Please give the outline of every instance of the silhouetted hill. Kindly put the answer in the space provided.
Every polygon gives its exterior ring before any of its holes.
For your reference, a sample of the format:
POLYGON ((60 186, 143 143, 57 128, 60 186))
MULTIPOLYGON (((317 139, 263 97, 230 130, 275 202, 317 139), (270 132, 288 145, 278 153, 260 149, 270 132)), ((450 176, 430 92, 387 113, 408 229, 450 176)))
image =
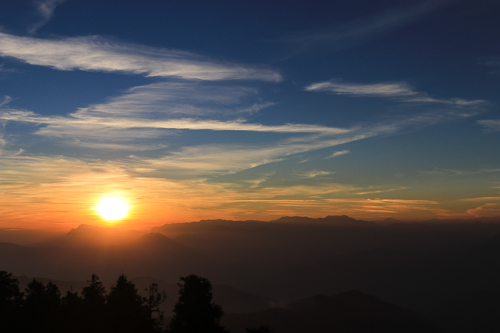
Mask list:
POLYGON ((455 299, 441 305, 441 307, 426 314, 444 329, 445 327, 445 332, 463 333, 470 332, 490 332, 497 331, 500 326, 500 290, 481 290, 469 295, 455 299))
POLYGON ((306 332, 311 333, 342 332, 439 332, 438 328, 422 317, 410 311, 380 300, 375 297, 364 294, 358 291, 351 291, 332 296, 320 295, 292 302, 283 308, 276 308, 256 313, 227 315, 223 317, 223 323, 234 333, 243 333, 245 328, 265 325, 269 327, 273 333, 292 333, 306 332))
POLYGON ((90 246, 119 246, 135 240, 145 233, 132 230, 123 230, 107 227, 102 227, 84 224, 83 224, 75 228, 71 229, 68 233, 58 238, 40 245, 47 246, 71 246, 75 247, 90 246))
POLYGON ((291 217, 287 216, 286 217, 282 217, 278 219, 270 221, 271 224, 273 222, 278 223, 292 223, 315 224, 335 225, 350 226, 361 226, 372 225, 375 223, 361 220, 357 220, 349 217, 345 215, 339 216, 327 216, 324 218, 315 218, 295 216, 291 217))
POLYGON ((382 224, 389 224, 404 223, 403 221, 402 223, 402 221, 391 218, 386 218, 386 219, 379 221, 377 221, 377 223, 382 224))
POLYGON ((20 245, 32 245, 37 244, 43 242, 47 242, 63 235, 67 232, 66 231, 58 230, 50 230, 28 229, 10 229, 0 229, 0 242, 9 242, 14 243, 20 245))
POLYGON ((76 242, 69 245, 28 247, 11 244, 0 244, 0 256, 1 270, 9 271, 16 275, 39 276, 46 276, 60 280, 88 280, 89 274, 96 273, 105 281, 113 281, 123 272, 130 276, 149 275, 172 281, 177 280, 179 276, 187 275, 194 271, 206 271, 205 267, 211 267, 203 254, 198 252, 161 235, 146 235, 129 242, 110 243, 100 246, 98 242, 90 246, 85 243, 81 245, 76 242))
POLYGON ((191 251, 190 249, 176 241, 163 235, 159 233, 147 233, 138 238, 135 242, 131 243, 136 245, 142 248, 147 248, 151 250, 166 251, 164 250, 173 251, 177 251, 181 252, 182 251, 187 252, 191 251))
POLYGON ((277 273, 266 276, 258 284, 246 286, 245 289, 259 292, 264 295, 278 299, 296 298, 320 292, 336 293, 355 288, 400 305, 421 311, 430 311, 455 298, 471 294, 484 289, 500 291, 500 260, 500 239, 496 237, 480 245, 464 246, 454 250, 425 252, 419 251, 408 251, 384 248, 370 250, 338 256, 305 264, 292 266, 277 273))
POLYGON ((151 228, 150 232, 155 233, 160 233, 164 234, 168 237, 175 237, 187 234, 196 234, 201 232, 220 233, 235 231, 240 231, 257 229, 267 224, 269 222, 255 221, 255 220, 239 221, 227 220, 219 219, 213 220, 202 220, 195 222, 177 223, 165 224, 161 226, 151 228))

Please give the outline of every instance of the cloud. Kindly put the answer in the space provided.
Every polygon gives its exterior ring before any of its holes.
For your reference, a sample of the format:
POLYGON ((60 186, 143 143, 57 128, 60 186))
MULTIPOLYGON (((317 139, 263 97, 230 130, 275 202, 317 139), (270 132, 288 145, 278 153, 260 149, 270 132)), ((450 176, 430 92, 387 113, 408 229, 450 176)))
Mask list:
MULTIPOLYGON (((29 142, 44 140, 46 147, 52 145, 70 147, 73 152, 76 148, 92 150, 92 154, 106 156, 112 149, 121 157, 135 154, 142 157, 147 150, 148 160, 152 159, 154 165, 143 165, 142 170, 149 169, 177 177, 197 175, 201 177, 223 174, 229 174, 263 165, 281 161, 292 155, 336 146, 381 135, 393 135, 402 130, 412 130, 419 127, 471 117, 475 112, 437 111, 394 117, 378 123, 364 123, 351 128, 343 128, 311 124, 276 123, 272 124, 258 123, 247 120, 244 116, 273 104, 260 98, 258 90, 252 87, 225 83, 172 81, 156 83, 132 88, 126 91, 120 96, 110 98, 102 103, 81 108, 67 115, 52 115, 46 116, 30 111, 3 107, 0 111, 0 123, 14 122, 24 127, 24 136, 11 136, 17 143, 11 147, 29 148, 30 153, 34 153, 33 149, 45 150, 33 146, 29 142), (196 135, 193 131, 203 132, 196 135)), ((326 158, 348 154, 349 150, 338 150, 326 158)))
POLYGON ((420 173, 425 175, 436 176, 463 176, 479 174, 492 173, 500 172, 500 169, 484 169, 472 171, 461 170, 443 169, 436 168, 435 170, 425 171, 421 171, 420 173))
POLYGON ((348 185, 328 183, 312 186, 303 185, 256 188, 250 183, 245 188, 237 187, 230 183, 213 182, 198 178, 175 180, 152 172, 156 166, 153 162, 133 158, 114 162, 94 160, 81 160, 63 157, 25 156, 11 155, 0 160, 0 215, 5 224, 13 226, 23 224, 32 227, 42 224, 46 227, 51 227, 59 224, 67 228, 69 223, 100 223, 91 208, 101 195, 111 194, 123 196, 133 204, 130 217, 123 224, 137 221, 135 227, 146 228, 165 221, 165 211, 169 211, 169 220, 175 222, 204 218, 208 210, 222 218, 231 218, 254 212, 254 218, 268 218, 285 211, 285 215, 294 215, 297 209, 303 209, 309 206, 324 215, 330 208, 330 204, 314 196, 328 195, 359 189, 348 185), (305 200, 293 200, 295 196, 306 196, 305 200))
POLYGON ((487 201, 500 201, 500 197, 476 197, 478 198, 473 198, 459 199, 462 201, 478 202, 487 201))
MULTIPOLYGON (((270 137, 266 140, 259 139, 260 143, 237 143, 229 144, 218 141, 201 145, 199 141, 188 143, 185 147, 177 145, 169 148, 166 156, 154 159, 155 169, 178 175, 205 175, 231 173, 282 160, 292 155, 335 146, 376 136, 394 134, 403 129, 434 124, 464 117, 463 114, 456 115, 451 113, 422 115, 349 129, 336 128, 305 124, 266 125, 236 121, 202 120, 185 118, 160 120, 118 116, 114 117, 97 117, 90 114, 75 114, 64 117, 60 116, 44 117, 28 111, 12 110, 0 110, 0 120, 30 123, 36 125, 34 134, 52 138, 59 145, 79 146, 108 150, 111 144, 122 144, 124 149, 140 146, 145 149, 149 145, 153 149, 158 149, 158 137, 173 134, 171 130, 209 130, 214 133, 223 131, 230 132, 245 131, 261 137, 261 133, 272 133, 285 135, 281 138, 270 137), (314 133, 314 135, 303 135, 308 133, 314 133)), ((176 135, 182 135, 183 131, 179 131, 176 135)), ((166 146, 173 140, 167 140, 166 146)), ((223 141, 227 143, 227 135, 223 141)), ((177 137, 175 141, 183 141, 177 137)))
POLYGON ((499 74, 500 72, 500 57, 484 57, 480 59, 479 64, 487 66, 494 68, 493 69, 490 73, 493 74, 499 74))
POLYGON ((500 120, 493 120, 489 119, 491 120, 478 120, 478 124, 485 127, 486 131, 491 132, 493 132, 500 131, 500 120))
POLYGON ((187 52, 154 48, 148 48, 143 46, 120 44, 98 37, 84 37, 53 39, 43 39, 28 37, 22 37, 0 33, 0 56, 16 58, 32 65, 45 66, 60 70, 78 70, 112 72, 118 72, 143 75, 151 77, 177 77, 185 79, 214 81, 219 80, 258 80, 276 82, 282 81, 281 75, 274 70, 233 64, 216 63, 200 56, 187 52))
POLYGON ((435 11, 453 2, 449 0, 433 0, 424 2, 414 6, 403 8, 393 8, 366 19, 352 22, 325 31, 314 33, 301 33, 281 40, 282 42, 294 45, 296 47, 295 54, 302 52, 310 48, 326 45, 334 49, 340 49, 355 45, 365 40, 397 29, 411 24, 417 21, 435 11))
POLYGON ((306 91, 324 91, 333 92, 339 95, 352 95, 378 97, 395 97, 416 95, 418 93, 405 83, 386 83, 366 84, 344 83, 337 81, 327 81, 325 82, 313 83, 305 88, 306 91))
POLYGON ((430 200, 400 199, 385 199, 353 198, 330 198, 324 200, 330 203, 334 207, 341 207, 344 211, 348 212, 350 216, 363 216, 362 214, 370 218, 377 216, 381 217, 394 216, 398 214, 410 214, 413 216, 418 216, 418 212, 429 214, 429 213, 439 215, 449 212, 439 207, 441 202, 430 200))
POLYGON ((425 93, 416 91, 413 87, 404 82, 382 83, 365 84, 357 83, 348 83, 337 80, 331 80, 312 84, 304 88, 307 91, 322 91, 334 93, 338 95, 346 95, 358 97, 372 97, 395 98, 403 102, 424 103, 439 103, 446 104, 458 107, 475 106, 482 105, 487 102, 483 100, 466 100, 458 98, 446 99, 439 99, 430 97, 425 93))
POLYGON ((0 107, 1 107, 8 104, 12 101, 12 98, 10 96, 6 95, 5 94, 3 101, 0 101, 0 107))
POLYGON ((303 174, 303 177, 308 178, 313 178, 325 176, 331 175, 335 173, 336 172, 322 171, 317 170, 313 170, 309 172, 303 174))
POLYGON ((500 216, 500 204, 496 203, 487 203, 483 205, 475 208, 469 209, 468 208, 467 213, 476 217, 496 217, 500 216))
POLYGON ((134 87, 126 91, 120 96, 108 99, 105 103, 92 105, 86 108, 80 108, 77 113, 99 116, 137 116, 151 118, 182 117, 194 117, 209 116, 213 117, 246 115, 255 113, 274 104, 270 102, 256 102, 255 100, 259 93, 257 89, 233 84, 227 85, 220 84, 216 85, 199 82, 162 82, 158 83, 134 87))
POLYGON ((185 118, 161 120, 121 117, 99 117, 76 113, 70 115, 66 117, 56 116, 41 116, 29 111, 11 110, 7 110, 0 113, 0 119, 6 121, 12 121, 39 124, 44 124, 49 126, 39 130, 36 134, 52 136, 69 135, 73 129, 88 130, 121 129, 139 128, 155 129, 198 130, 225 131, 240 131, 257 132, 280 133, 313 133, 325 135, 336 135, 351 132, 355 129, 336 128, 318 125, 300 124, 266 125, 255 123, 249 123, 244 120, 225 121, 213 120, 203 120, 191 118, 185 118))
POLYGON ((52 19, 55 10, 58 5, 62 4, 66 0, 41 0, 36 2, 38 14, 39 14, 41 18, 38 22, 34 24, 28 29, 28 33, 33 34, 52 19))
POLYGON ((340 151, 336 151, 334 152, 330 155, 324 158, 327 159, 332 158, 348 154, 351 152, 348 150, 342 150, 340 151))

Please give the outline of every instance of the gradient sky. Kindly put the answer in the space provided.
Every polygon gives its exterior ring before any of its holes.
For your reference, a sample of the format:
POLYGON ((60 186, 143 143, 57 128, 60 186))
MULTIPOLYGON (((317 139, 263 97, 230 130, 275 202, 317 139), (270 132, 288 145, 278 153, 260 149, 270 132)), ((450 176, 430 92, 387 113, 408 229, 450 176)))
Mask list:
POLYGON ((269 220, 286 215, 324 216, 345 214, 357 218, 377 220, 389 217, 400 219, 465 218, 500 215, 500 1, 491 0, 222 1, 1 0, 0 5, 0 228, 71 228, 81 223, 104 224, 93 208, 101 197, 122 196, 132 205, 129 216, 120 225, 140 229, 164 223, 216 218, 269 220))

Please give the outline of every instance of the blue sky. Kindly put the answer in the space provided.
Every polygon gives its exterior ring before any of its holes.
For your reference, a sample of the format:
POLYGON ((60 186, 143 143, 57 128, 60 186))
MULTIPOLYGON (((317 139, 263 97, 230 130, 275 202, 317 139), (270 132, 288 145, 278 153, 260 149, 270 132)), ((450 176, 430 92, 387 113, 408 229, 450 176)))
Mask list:
POLYGON ((405 219, 500 216, 500 158, 497 150, 500 142, 499 88, 500 72, 500 3, 493 1, 278 1, 109 1, 5 0, 0 5, 0 155, 0 216, 5 227, 65 226, 82 221, 100 223, 93 207, 98 199, 110 195, 125 197, 133 208, 125 225, 134 227, 206 218, 271 219, 285 215, 327 216, 344 214, 364 219, 405 219))

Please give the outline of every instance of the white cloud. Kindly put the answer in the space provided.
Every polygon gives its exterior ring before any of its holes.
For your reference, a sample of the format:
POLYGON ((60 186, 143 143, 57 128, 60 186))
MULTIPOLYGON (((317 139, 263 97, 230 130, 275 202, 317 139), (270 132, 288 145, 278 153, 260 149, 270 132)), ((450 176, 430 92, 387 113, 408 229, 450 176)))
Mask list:
POLYGON ((435 170, 425 171, 421 171, 420 173, 425 175, 434 176, 463 176, 479 174, 493 173, 500 172, 500 169, 483 169, 472 171, 463 170, 443 169, 436 168, 435 170))
POLYGON ((327 159, 339 156, 345 155, 350 153, 350 151, 348 150, 343 150, 339 151, 336 151, 334 152, 330 155, 325 158, 327 159))
MULTIPOLYGON (((47 143, 74 148, 78 147, 102 151, 105 155, 110 150, 121 151, 121 155, 144 151, 154 160, 154 166, 144 165, 142 169, 150 169, 180 175, 204 175, 231 173, 269 163, 280 161, 292 155, 336 146, 346 143, 386 134, 394 134, 403 129, 412 129, 471 116, 475 113, 445 111, 426 113, 389 119, 383 122, 348 128, 341 128, 310 124, 264 124, 247 121, 243 116, 271 103, 261 100, 257 89, 231 84, 198 82, 165 82, 136 87, 128 90, 123 95, 109 99, 102 103, 80 108, 68 115, 46 116, 29 111, 4 108, 0 110, 0 123, 17 122, 27 125, 24 137, 16 138, 17 142, 33 140, 29 134, 44 136, 47 143), (187 131, 206 131, 199 135, 192 135, 187 131), (243 137, 240 132, 247 132, 243 137)), ((326 158, 348 154, 349 150, 338 150, 326 158)))
POLYGON ((490 132, 496 131, 500 131, 500 120, 493 120, 489 119, 491 120, 478 120, 478 124, 484 126, 487 131, 492 131, 490 132))
POLYGON ((39 29, 52 19, 55 10, 58 5, 62 4, 66 0, 40 0, 36 2, 37 8, 38 13, 41 17, 40 21, 32 25, 28 30, 28 34, 33 34, 39 29))
POLYGON ((424 103, 438 103, 451 105, 457 107, 470 107, 483 105, 487 102, 483 100, 467 100, 458 98, 444 99, 439 99, 428 96, 426 93, 416 91, 413 87, 404 82, 382 83, 363 84, 359 83, 348 83, 337 80, 329 80, 331 81, 317 82, 305 87, 305 91, 322 91, 334 93, 338 95, 348 95, 358 97, 372 97, 395 98, 403 102, 424 103))
POLYGON ((416 95, 418 93, 405 83, 400 82, 398 83, 385 83, 367 84, 345 83, 338 81, 327 81, 325 82, 313 83, 305 88, 306 91, 324 91, 333 92, 340 95, 357 95, 362 96, 385 97, 395 97, 416 95))
POLYGON ((254 88, 235 85, 208 85, 197 82, 161 82, 142 86, 133 87, 120 96, 111 98, 104 103, 92 105, 78 110, 79 114, 86 114, 100 116, 138 116, 150 118, 158 118, 186 116, 190 117, 209 116, 233 116, 241 114, 251 114, 257 112, 266 107, 274 104, 269 102, 254 102, 259 92, 254 88))
POLYGON ((9 96, 5 95, 3 101, 0 101, 0 107, 1 107, 8 104, 12 101, 12 98, 9 96))
POLYGON ((302 52, 309 48, 319 46, 328 46, 335 50, 351 46, 370 38, 386 33, 390 32, 398 28, 409 25, 444 6, 453 2, 449 0, 432 0, 417 4, 419 5, 403 8, 393 8, 363 20, 356 21, 336 27, 332 29, 316 33, 303 33, 297 34, 289 38, 283 39, 281 41, 296 46, 294 54, 302 52))
POLYGON ((500 57, 484 57, 480 59, 479 64, 489 66, 493 68, 493 69, 491 72, 491 74, 499 74, 500 72, 500 57))
POLYGON ((182 139, 176 139, 178 145, 168 148, 169 152, 157 152, 168 156, 154 158, 153 166, 145 166, 146 169, 162 170, 179 175, 206 175, 224 173, 231 173, 281 160, 291 155, 330 147, 385 134, 394 134, 403 129, 449 121, 463 116, 450 114, 442 115, 435 113, 426 116, 422 115, 353 129, 343 129, 302 124, 273 126, 244 122, 189 119, 170 119, 162 121, 147 119, 119 117, 95 117, 91 115, 78 116, 72 115, 65 117, 43 117, 27 111, 5 110, 0 113, 0 120, 23 122, 45 125, 37 130, 35 134, 52 137, 58 144, 99 148, 106 152, 112 144, 119 144, 124 148, 143 150, 147 148, 158 149, 158 137, 173 134, 169 132, 165 133, 164 128, 194 130, 229 131, 243 131, 254 132, 256 136, 263 132, 284 133, 292 139, 274 137, 261 143, 229 144, 218 141, 210 144, 200 144, 199 140, 182 147, 182 139), (317 135, 303 136, 309 131, 317 135), (144 143, 137 143, 140 138, 144 143), (147 140, 155 137, 154 141, 147 140))
POLYGON ((174 50, 147 48, 143 46, 119 44, 97 37, 82 37, 58 39, 43 39, 14 36, 0 32, 0 55, 6 57, 12 57, 33 65, 47 66, 59 70, 79 70, 113 72, 120 72, 134 74, 140 74, 152 77, 177 77, 185 79, 192 79, 213 81, 218 80, 259 80, 277 82, 283 79, 278 72, 269 69, 238 65, 217 63, 191 53, 174 50))
POLYGON ((335 173, 336 172, 323 171, 317 170, 313 170, 311 171, 304 174, 303 173, 303 177, 308 178, 314 178, 318 177, 331 175, 335 173))
POLYGON ((139 128, 156 129, 198 130, 229 131, 267 132, 282 133, 315 133, 325 135, 335 135, 348 133, 353 131, 353 129, 348 129, 338 128, 316 125, 302 124, 266 125, 255 123, 248 123, 243 120, 226 121, 212 120, 204 120, 189 118, 172 119, 162 120, 147 119, 124 117, 99 117, 76 113, 66 117, 56 116, 44 116, 38 115, 32 112, 15 110, 5 110, 0 113, 0 119, 6 121, 11 121, 50 125, 40 130, 36 134, 54 136, 67 135, 71 133, 75 127, 84 130, 127 129, 139 128))

